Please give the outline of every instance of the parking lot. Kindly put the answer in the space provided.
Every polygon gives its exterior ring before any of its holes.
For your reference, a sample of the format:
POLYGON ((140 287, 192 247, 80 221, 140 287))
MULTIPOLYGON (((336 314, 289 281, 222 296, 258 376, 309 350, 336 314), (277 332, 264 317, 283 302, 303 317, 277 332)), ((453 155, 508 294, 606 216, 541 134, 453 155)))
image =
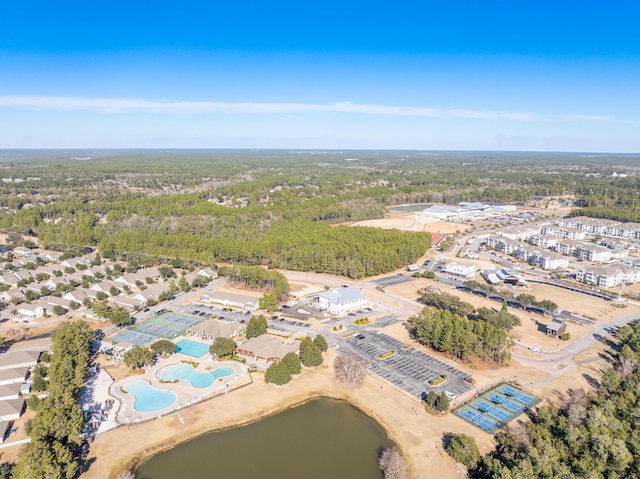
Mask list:
POLYGON ((206 319, 214 318, 225 321, 234 322, 248 322, 251 315, 250 312, 242 310, 235 310, 230 308, 226 308, 222 306, 208 305, 196 303, 193 303, 176 308, 176 312, 183 312, 206 319))
POLYGON ((463 379, 469 375, 467 373, 411 347, 406 348, 406 344, 385 334, 372 331, 367 331, 340 342, 345 352, 353 351, 368 362, 371 371, 417 398, 421 398, 423 394, 432 391, 440 394, 446 390, 458 397, 474 388, 463 379), (437 378, 445 373, 448 380, 437 386, 433 387, 428 384, 430 380, 437 378), (380 355, 394 350, 394 355, 383 360, 379 359, 380 355))

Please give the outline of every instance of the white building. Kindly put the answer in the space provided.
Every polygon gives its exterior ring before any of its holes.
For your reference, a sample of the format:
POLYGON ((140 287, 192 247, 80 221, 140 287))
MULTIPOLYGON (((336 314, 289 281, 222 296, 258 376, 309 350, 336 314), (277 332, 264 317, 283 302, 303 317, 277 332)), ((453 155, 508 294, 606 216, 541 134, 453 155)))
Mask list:
POLYGON ((451 263, 447 263, 445 267, 445 271, 449 273, 467 278, 471 278, 475 276, 475 265, 456 262, 451 263))
POLYGON ((367 299, 361 290, 347 287, 343 287, 320 293, 317 299, 318 308, 322 310, 327 310, 331 313, 337 315, 348 313, 349 312, 367 307, 367 299))
POLYGON ((576 249, 575 254, 581 259, 592 262, 603 262, 611 260, 611 250, 602 246, 597 245, 593 244, 583 244, 576 249))
POLYGON ((568 258, 558 254, 550 252, 546 252, 538 255, 537 260, 538 264, 541 268, 545 270, 566 269, 569 265, 569 260, 568 258))
POLYGON ((590 267, 577 271, 576 275, 576 279, 582 282, 604 288, 611 288, 625 284, 631 284, 640 282, 640 269, 625 265, 621 263, 614 263, 603 266, 590 267))
POLYGON ((204 303, 214 303, 223 305, 228 307, 231 306, 253 311, 259 309, 259 299, 251 296, 234 293, 221 292, 216 291, 201 295, 200 301, 204 303))
POLYGON ((44 316, 45 310, 44 312, 44 307, 28 304, 22 304, 17 307, 17 311, 19 315, 23 316, 31 320, 44 316))

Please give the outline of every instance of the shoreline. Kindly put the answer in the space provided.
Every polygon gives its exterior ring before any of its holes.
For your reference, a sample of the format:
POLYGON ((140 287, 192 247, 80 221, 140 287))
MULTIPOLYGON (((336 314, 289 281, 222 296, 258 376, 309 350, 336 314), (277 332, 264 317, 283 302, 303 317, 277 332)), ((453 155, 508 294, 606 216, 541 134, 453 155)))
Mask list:
POLYGON ((250 425, 265 419, 279 414, 291 409, 299 407, 309 402, 320 399, 328 399, 337 400, 345 402, 378 423, 383 429, 388 438, 404 453, 386 428, 373 416, 345 397, 340 397, 319 393, 317 395, 310 393, 308 397, 301 398, 297 401, 285 402, 279 407, 265 412, 244 422, 229 425, 208 430, 174 443, 163 443, 152 449, 143 451, 142 455, 131 458, 131 462, 127 463, 121 468, 113 470, 111 476, 115 475, 124 470, 131 470, 136 471, 138 467, 154 456, 170 450, 178 446, 210 434, 218 433, 250 425))
MULTIPOLYGON (((253 386, 196 405, 152 422, 121 427, 100 435, 93 442, 87 459, 93 463, 81 478, 113 478, 121 471, 134 469, 152 456, 200 436, 246 425, 315 399, 323 397, 345 401, 377 422, 402 453, 407 467, 407 478, 431 477, 435 470, 441 478, 464 477, 454 461, 442 453, 442 435, 452 430, 451 420, 429 416, 419 402, 379 378, 368 375, 363 386, 354 388, 336 383, 333 377, 333 368, 326 364, 313 370, 305 370, 288 385, 277 387, 264 383, 261 377, 255 378, 253 386)), ((479 430, 458 419, 453 429, 478 437, 479 430)), ((479 445, 484 452, 491 448, 493 441, 486 435, 481 435, 479 445)), ((334 355, 327 355, 325 362, 333 363, 334 355)))

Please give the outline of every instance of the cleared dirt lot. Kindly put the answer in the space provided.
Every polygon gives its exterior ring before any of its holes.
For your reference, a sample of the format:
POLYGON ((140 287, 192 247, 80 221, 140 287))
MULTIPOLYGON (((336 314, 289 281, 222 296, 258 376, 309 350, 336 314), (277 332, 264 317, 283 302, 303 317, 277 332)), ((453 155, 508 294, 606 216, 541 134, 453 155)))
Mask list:
POLYGON ((352 224, 355 226, 366 226, 384 229, 395 229, 411 231, 436 232, 442 234, 449 234, 457 232, 455 231, 463 232, 469 230, 470 226, 465 224, 446 222, 427 222, 419 218, 412 212, 389 211, 385 218, 361 221, 352 224))
POLYGON ((624 308, 615 307, 612 302, 607 302, 597 298, 588 295, 576 293, 556 287, 539 284, 532 284, 527 292, 534 295, 538 299, 548 299, 554 301, 561 308, 573 312, 575 315, 600 322, 607 322, 619 317, 638 312, 640 312, 640 307, 633 305, 628 305, 624 308))

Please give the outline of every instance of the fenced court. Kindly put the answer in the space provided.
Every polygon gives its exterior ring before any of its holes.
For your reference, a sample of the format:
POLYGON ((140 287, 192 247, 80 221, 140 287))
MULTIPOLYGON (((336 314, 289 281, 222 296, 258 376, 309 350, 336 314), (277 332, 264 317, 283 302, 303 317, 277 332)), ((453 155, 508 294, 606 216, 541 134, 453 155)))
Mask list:
POLYGON ((526 411, 540 402, 540 399, 521 391, 517 388, 504 383, 502 383, 455 410, 454 414, 458 416, 477 427, 489 433, 493 433, 526 411))
POLYGON ((131 330, 123 330, 111 338, 111 340, 117 343, 124 342, 132 345, 136 345, 143 346, 148 344, 158 339, 156 336, 135 331, 131 330))
POLYGON ((202 319, 190 316, 170 312, 161 314, 134 327, 130 330, 147 334, 166 339, 172 339, 185 333, 191 327, 202 322, 202 319))
POLYGON ((121 342, 136 345, 147 345, 161 338, 166 339, 173 339, 183 334, 192 326, 201 322, 203 320, 195 317, 169 312, 171 313, 164 313, 131 328, 121 331, 110 339, 115 342, 121 342))

